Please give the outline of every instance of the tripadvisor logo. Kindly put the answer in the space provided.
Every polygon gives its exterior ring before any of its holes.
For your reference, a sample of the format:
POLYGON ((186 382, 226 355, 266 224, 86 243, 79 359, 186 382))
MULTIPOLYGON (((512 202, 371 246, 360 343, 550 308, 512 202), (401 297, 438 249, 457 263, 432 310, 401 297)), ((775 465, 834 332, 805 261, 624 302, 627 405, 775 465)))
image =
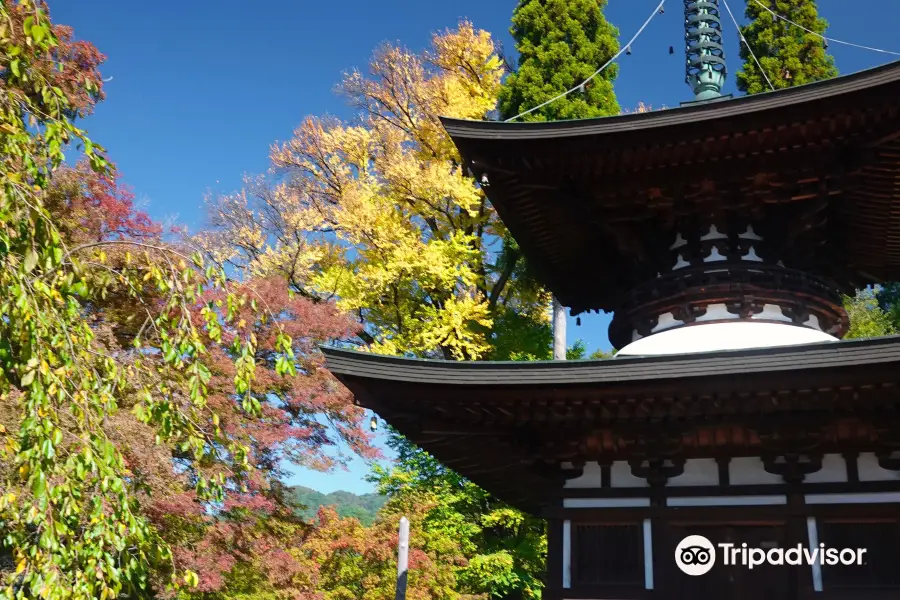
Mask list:
POLYGON ((716 562, 717 550, 724 566, 744 566, 751 570, 755 567, 763 565, 784 566, 811 565, 815 564, 831 566, 839 565, 865 565, 864 556, 868 549, 860 548, 829 548, 822 544, 814 548, 807 548, 800 544, 790 548, 753 548, 744 543, 739 546, 732 543, 720 543, 715 546, 705 536, 691 535, 683 539, 676 548, 675 553, 676 564, 683 573, 693 576, 702 575, 710 571, 716 562))
POLYGON ((683 539, 676 548, 675 553, 676 564, 686 575, 697 576, 707 573, 714 566, 716 558, 716 551, 713 545, 705 536, 691 535, 683 539))

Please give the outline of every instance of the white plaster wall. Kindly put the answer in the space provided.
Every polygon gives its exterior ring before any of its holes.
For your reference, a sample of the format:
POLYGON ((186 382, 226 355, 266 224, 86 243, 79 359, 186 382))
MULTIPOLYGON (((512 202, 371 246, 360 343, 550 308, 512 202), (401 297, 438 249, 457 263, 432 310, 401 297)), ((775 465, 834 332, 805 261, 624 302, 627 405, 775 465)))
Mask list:
POLYGON ((625 461, 615 461, 611 467, 611 486, 614 488, 631 488, 650 487, 646 479, 636 477, 632 474, 630 465, 625 461))
POLYGON ((840 454, 825 454, 822 460, 822 467, 819 471, 806 475, 803 483, 824 483, 847 482, 846 460, 840 454))
POLYGON ((655 333, 675 327, 684 325, 684 321, 676 320, 671 312, 667 312, 660 316, 657 324, 651 331, 651 333, 655 333))
MULTIPOLYGON (((602 484, 601 477, 601 466, 595 462, 593 463, 588 463, 584 466, 584 470, 582 476, 565 482, 564 488, 600 488, 602 484)), ((564 463, 563 468, 571 468, 571 463, 564 463)))
POLYGON ((860 481, 895 481, 900 479, 900 472, 887 470, 882 468, 878 464, 877 458, 874 453, 861 453, 858 458, 858 469, 860 481))
POLYGON ((787 503, 787 497, 784 495, 772 495, 770 496, 717 496, 695 497, 671 497, 666 499, 666 505, 673 507, 736 506, 750 506, 783 505, 787 503))
MULTIPOLYGON (((765 471, 762 461, 759 457, 742 457, 732 459, 728 465, 730 485, 784 484, 782 477, 765 471)), ((669 479, 667 487, 719 486, 718 466, 714 458, 687 459, 682 475, 669 479)), ((818 471, 807 475, 803 483, 838 483, 847 481, 846 461, 841 454, 825 454, 822 460, 822 468, 818 471)), ((859 473, 861 481, 887 481, 900 479, 900 473, 883 469, 879 466, 874 453, 864 453, 859 456, 859 473)), ((629 463, 617 460, 611 467, 611 487, 625 488, 648 487, 647 480, 633 476, 629 463)), ((587 463, 581 477, 566 481, 564 488, 569 489, 598 488, 602 487, 602 467, 596 463, 587 463)), ((572 468, 571 463, 562 463, 562 468, 572 468)))
POLYGON ((741 321, 730 323, 711 323, 686 326, 660 332, 636 340, 621 349, 615 356, 642 356, 678 354, 786 346, 837 341, 835 337, 814 329, 786 324, 741 321))
POLYGON ((729 312, 725 303, 718 303, 716 304, 711 304, 706 307, 706 311, 701 315, 696 318, 696 322, 699 323, 716 320, 716 321, 733 319, 736 320, 740 318, 739 315, 729 312))
POLYGON ((784 314, 779 306, 771 304, 764 304, 762 312, 752 315, 751 319, 774 321, 783 321, 787 323, 792 323, 791 319, 784 314))
POLYGON ((866 504, 889 503, 900 503, 900 492, 878 492, 874 493, 856 493, 834 494, 812 494, 804 496, 806 504, 814 505, 829 504, 866 504))
POLYGON ((733 458, 729 463, 729 481, 731 485, 749 485, 784 484, 783 478, 779 475, 766 472, 761 458, 757 457, 741 457, 733 458))
POLYGON ((718 466, 715 459, 703 458, 705 459, 690 459, 686 461, 683 474, 677 477, 669 479, 667 485, 673 487, 702 486, 715 486, 719 485, 718 466))
POLYGON ((563 498, 563 508, 610 508, 633 507, 646 507, 650 506, 650 498, 563 498))

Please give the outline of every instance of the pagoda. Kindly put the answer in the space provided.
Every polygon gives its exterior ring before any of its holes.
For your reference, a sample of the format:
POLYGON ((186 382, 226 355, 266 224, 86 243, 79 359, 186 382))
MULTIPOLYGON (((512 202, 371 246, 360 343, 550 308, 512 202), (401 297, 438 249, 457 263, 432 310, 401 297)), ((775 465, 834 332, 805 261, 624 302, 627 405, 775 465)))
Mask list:
POLYGON ((572 313, 613 311, 609 337, 618 352, 614 360, 495 363, 415 360, 326 348, 328 366, 357 398, 435 458, 504 500, 548 520, 548 568, 544 599, 770 600, 900 598, 900 337, 839 341, 849 326, 841 295, 878 282, 900 280, 900 63, 809 85, 741 98, 720 97, 725 71, 716 0, 686 1, 688 77, 696 98, 675 109, 579 121, 512 123, 443 120, 469 171, 476 177, 543 283, 572 313), (865 564, 732 567, 717 565, 703 577, 683 575, 674 562, 675 547, 688 534, 750 547, 867 548, 865 564))

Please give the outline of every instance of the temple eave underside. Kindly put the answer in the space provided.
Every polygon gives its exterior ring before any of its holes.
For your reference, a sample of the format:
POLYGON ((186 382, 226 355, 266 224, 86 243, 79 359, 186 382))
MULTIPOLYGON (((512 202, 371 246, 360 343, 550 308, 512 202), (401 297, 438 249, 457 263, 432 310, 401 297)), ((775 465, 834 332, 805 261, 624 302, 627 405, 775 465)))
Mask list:
POLYGON ((585 464, 625 461, 636 466, 705 457, 778 456, 857 452, 890 452, 900 448, 900 376, 900 337, 753 351, 563 363, 449 363, 391 358, 327 349, 328 365, 354 393, 359 403, 375 411, 411 440, 445 464, 505 500, 535 513, 557 502, 565 481, 579 476, 585 464))

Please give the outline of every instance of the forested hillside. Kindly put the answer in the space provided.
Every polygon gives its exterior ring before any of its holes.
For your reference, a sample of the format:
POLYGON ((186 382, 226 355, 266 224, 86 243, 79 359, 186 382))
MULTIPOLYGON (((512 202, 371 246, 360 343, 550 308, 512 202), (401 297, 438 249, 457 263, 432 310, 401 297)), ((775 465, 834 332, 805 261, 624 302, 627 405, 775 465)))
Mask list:
POLYGON ((359 495, 341 490, 327 494, 302 486, 293 486, 288 493, 288 501, 297 507, 297 514, 306 519, 312 519, 320 506, 333 506, 339 516, 357 518, 363 525, 368 526, 372 524, 380 508, 384 505, 386 498, 377 494, 367 494, 359 495))

